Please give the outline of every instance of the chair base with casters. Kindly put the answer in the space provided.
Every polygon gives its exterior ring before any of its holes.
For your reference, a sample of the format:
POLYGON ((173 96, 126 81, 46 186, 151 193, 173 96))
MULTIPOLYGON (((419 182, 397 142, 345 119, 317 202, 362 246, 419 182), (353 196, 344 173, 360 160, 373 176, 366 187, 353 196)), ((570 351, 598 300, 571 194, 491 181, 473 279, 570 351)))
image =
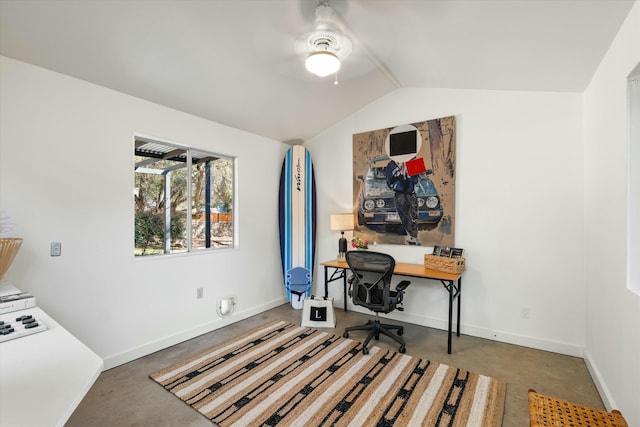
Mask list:
MULTIPOLYGON (((369 331, 369 333, 363 344, 363 354, 368 355, 369 351, 367 347, 372 338, 379 340, 381 334, 389 337, 400 344, 399 353, 406 353, 406 344, 403 338, 400 337, 404 334, 404 327, 399 325, 385 324, 380 322, 379 313, 375 312, 376 318, 375 320, 369 320, 365 325, 354 326, 345 328, 343 335, 344 338, 348 338, 351 331, 369 331), (397 331, 394 335, 393 331, 397 331)), ((396 292, 392 292, 392 297, 396 298, 399 295, 409 286, 410 282, 408 281, 401 281, 396 288, 396 292)), ((400 311, 404 311, 403 307, 397 306, 402 303, 400 298, 395 307, 396 310, 400 311)))
POLYGON ((401 353, 406 353, 406 343, 401 337, 404 333, 404 327, 398 325, 384 324, 380 322, 378 314, 376 313, 376 320, 369 320, 366 324, 358 326, 346 327, 342 337, 348 338, 351 331, 369 331, 369 333, 363 344, 363 354, 367 355, 369 352, 367 346, 373 337, 378 340, 381 334, 382 334, 391 338, 395 341, 400 344, 399 351, 401 353), (391 331, 396 330, 396 335, 391 331))

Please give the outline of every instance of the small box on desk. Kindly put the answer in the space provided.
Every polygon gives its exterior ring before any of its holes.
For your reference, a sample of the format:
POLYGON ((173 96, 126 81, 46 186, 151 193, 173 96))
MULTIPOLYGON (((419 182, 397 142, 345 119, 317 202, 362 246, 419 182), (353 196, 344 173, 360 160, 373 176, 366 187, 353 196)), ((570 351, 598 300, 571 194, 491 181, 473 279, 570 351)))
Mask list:
POLYGON ((429 254, 424 254, 424 263, 425 267, 431 269, 448 273, 456 274, 461 273, 465 270, 466 266, 466 262, 465 258, 450 258, 433 255, 429 254))

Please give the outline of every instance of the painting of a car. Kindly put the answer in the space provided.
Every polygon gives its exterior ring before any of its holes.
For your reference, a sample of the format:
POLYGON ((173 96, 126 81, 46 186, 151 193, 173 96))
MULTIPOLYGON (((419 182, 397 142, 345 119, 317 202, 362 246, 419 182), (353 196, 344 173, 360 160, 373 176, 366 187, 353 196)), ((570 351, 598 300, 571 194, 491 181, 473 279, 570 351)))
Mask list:
MULTIPOLYGON (((386 155, 372 158, 365 175, 360 175, 356 178, 362 181, 362 185, 358 200, 357 215, 358 226, 364 226, 376 232, 394 232, 398 234, 405 234, 405 230, 402 224, 398 213, 395 204, 393 191, 387 185, 385 173, 385 169, 390 160, 386 155)), ((438 192, 428 175, 432 174, 432 169, 422 173, 416 186, 415 191, 418 202, 417 211, 418 230, 427 230, 435 228, 443 217, 443 210, 438 192)))

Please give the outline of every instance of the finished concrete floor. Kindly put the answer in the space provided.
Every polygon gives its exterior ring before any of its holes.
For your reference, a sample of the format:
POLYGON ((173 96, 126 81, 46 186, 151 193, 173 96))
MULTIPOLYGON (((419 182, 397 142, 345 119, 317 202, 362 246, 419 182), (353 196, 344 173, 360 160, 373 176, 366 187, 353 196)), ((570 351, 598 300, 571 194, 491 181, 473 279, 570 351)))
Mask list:
MULTIPOLYGON (((604 407, 583 359, 462 335, 453 337, 452 354, 447 354, 447 332, 406 323, 404 335, 408 355, 442 363, 500 379, 507 384, 503 427, 529 426, 527 392, 531 387, 539 392, 600 409, 604 407)), ((211 422, 149 378, 149 374, 180 361, 270 321, 279 320, 300 324, 301 312, 286 304, 257 315, 133 361, 102 373, 65 425, 69 427, 112 426, 212 426, 211 422)), ((346 326, 366 323, 372 316, 336 308, 337 329, 322 329, 340 335, 346 326)), ((398 346, 390 339, 383 337, 373 345, 396 350, 398 346)), ((362 341, 366 336, 365 332, 354 331, 349 338, 362 341)))

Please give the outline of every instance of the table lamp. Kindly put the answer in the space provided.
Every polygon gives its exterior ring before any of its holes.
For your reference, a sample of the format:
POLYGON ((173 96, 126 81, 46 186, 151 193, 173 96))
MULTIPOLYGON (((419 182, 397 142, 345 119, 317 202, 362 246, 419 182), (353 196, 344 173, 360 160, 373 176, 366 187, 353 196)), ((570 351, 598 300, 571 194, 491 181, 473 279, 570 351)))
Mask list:
POLYGON ((344 231, 349 230, 353 230, 354 222, 354 218, 353 214, 334 214, 330 216, 330 229, 334 231, 341 231, 341 236, 339 240, 338 250, 338 254, 337 261, 345 261, 345 256, 347 249, 347 241, 344 237, 344 231))

